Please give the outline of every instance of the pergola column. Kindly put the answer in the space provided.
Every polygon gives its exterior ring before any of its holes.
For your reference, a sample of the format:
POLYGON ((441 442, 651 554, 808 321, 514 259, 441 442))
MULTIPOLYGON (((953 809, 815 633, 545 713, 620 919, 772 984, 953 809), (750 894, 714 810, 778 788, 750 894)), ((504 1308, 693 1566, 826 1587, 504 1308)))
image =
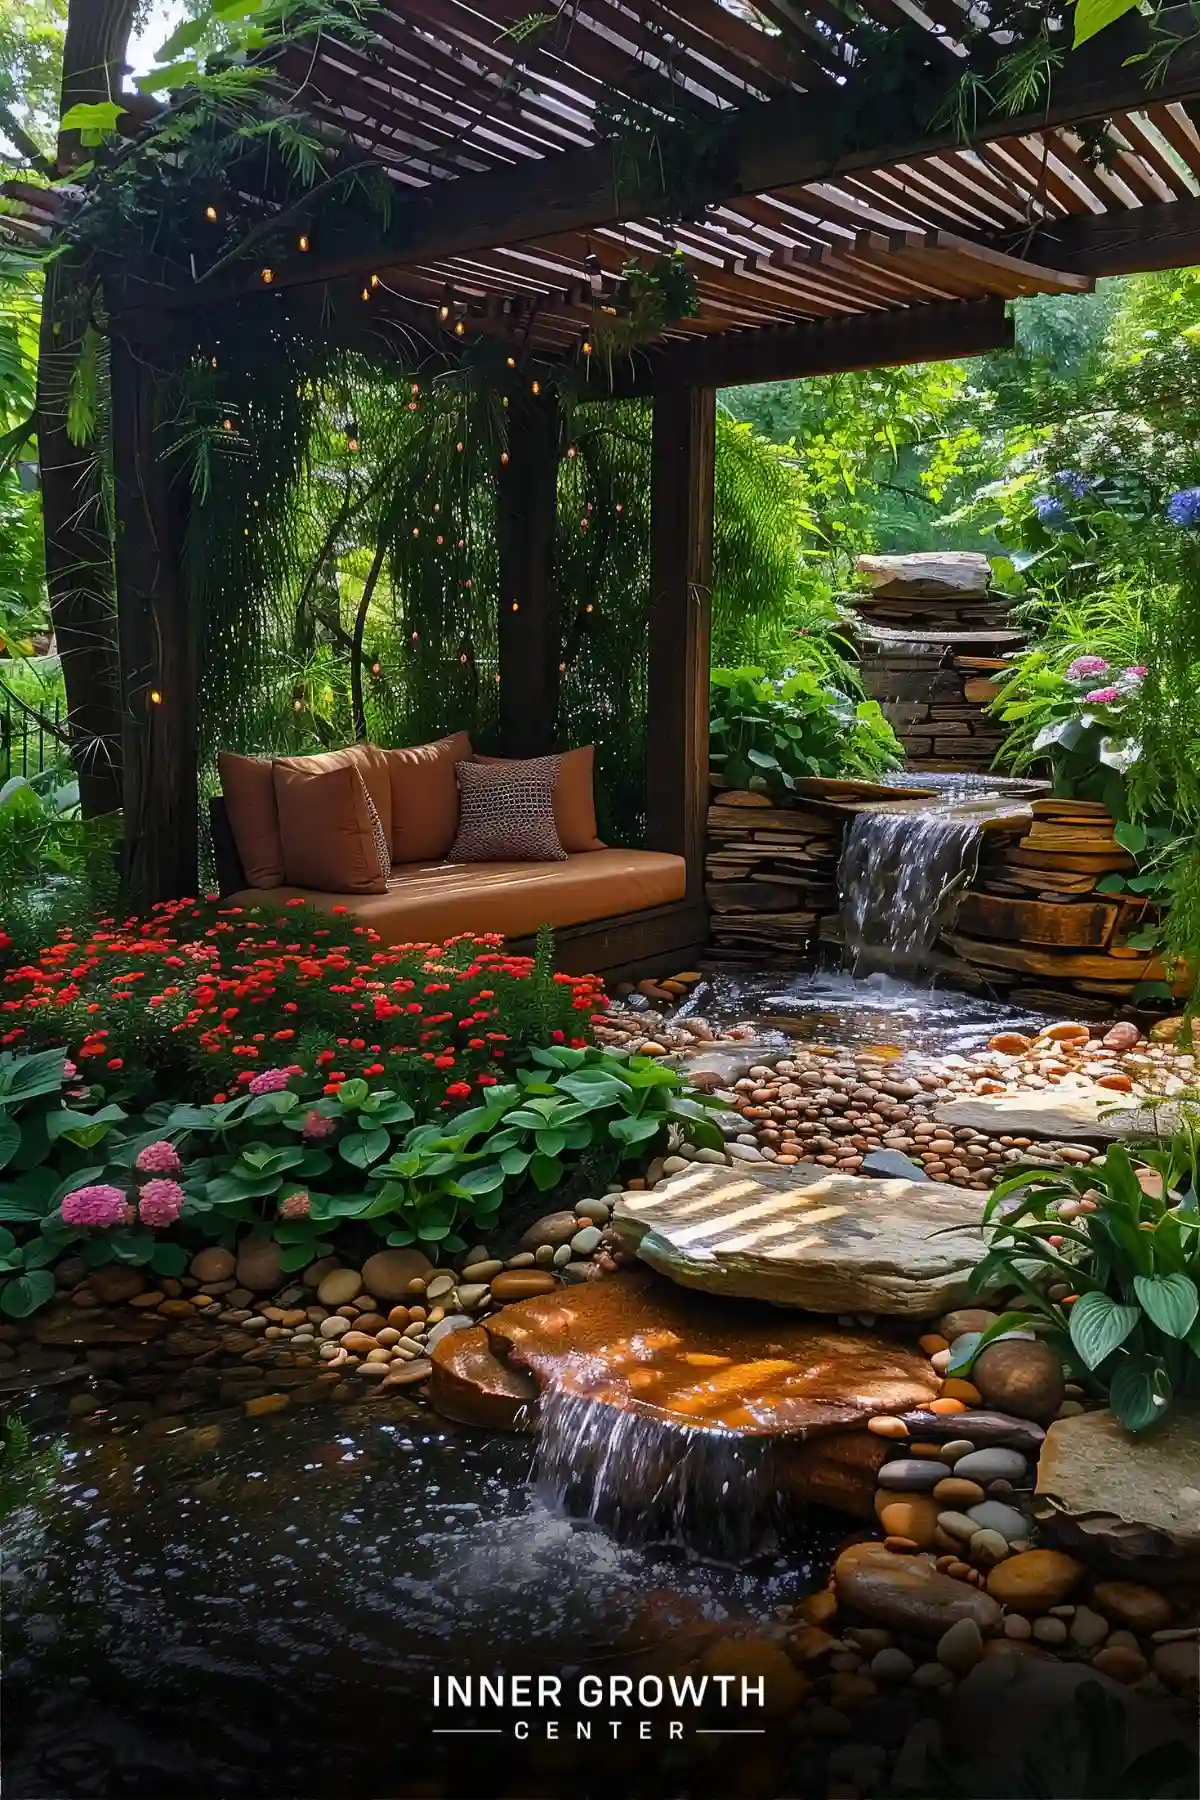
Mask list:
POLYGON ((702 900, 706 810, 708 797, 708 729, 715 447, 715 389, 679 388, 659 393, 653 401, 652 487, 647 756, 647 846, 681 855, 688 862, 688 899, 702 900))
POLYGON ((196 659, 193 632, 181 579, 182 546, 188 507, 187 471, 181 458, 167 458, 168 428, 162 401, 159 370, 165 363, 161 314, 125 310, 114 315, 111 340, 112 436, 116 520, 115 557, 122 687, 122 718, 124 842, 122 866, 129 905, 143 908, 161 899, 196 894, 198 884, 196 659))
POLYGON ((560 641, 560 611, 554 560, 557 484, 562 428, 561 412, 555 394, 546 393, 513 401, 508 413, 507 462, 499 470, 497 492, 497 540, 500 590, 498 627, 500 740, 503 754, 516 757, 538 756, 552 750, 558 709, 560 641))

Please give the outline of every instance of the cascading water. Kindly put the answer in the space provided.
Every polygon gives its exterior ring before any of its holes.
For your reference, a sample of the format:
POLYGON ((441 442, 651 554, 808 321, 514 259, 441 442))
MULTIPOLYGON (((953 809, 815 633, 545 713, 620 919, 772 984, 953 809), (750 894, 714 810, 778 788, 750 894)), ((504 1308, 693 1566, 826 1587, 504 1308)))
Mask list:
POLYGON ((696 1429, 559 1386, 544 1393, 540 1405, 533 1474, 539 1496, 551 1510, 597 1524, 619 1541, 673 1544, 718 1560, 737 1563, 778 1548, 781 1539, 779 1495, 771 1439, 716 1429, 696 1429))
POLYGON ((977 861, 981 832, 979 817, 936 806, 916 811, 877 811, 856 813, 845 835, 838 868, 845 951, 852 967, 868 952, 885 952, 892 963, 921 964, 932 949, 955 898, 968 880, 977 861))

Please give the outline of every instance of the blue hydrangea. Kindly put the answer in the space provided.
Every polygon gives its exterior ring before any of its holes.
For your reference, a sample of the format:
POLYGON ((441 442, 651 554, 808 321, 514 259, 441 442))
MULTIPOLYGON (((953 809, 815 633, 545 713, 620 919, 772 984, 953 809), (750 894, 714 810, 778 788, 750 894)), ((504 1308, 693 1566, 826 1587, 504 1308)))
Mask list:
POLYGON ((1166 516, 1171 523, 1181 528, 1194 528, 1200 525, 1200 487, 1190 487, 1178 491, 1171 496, 1166 505, 1166 516))
POLYGON ((1049 530, 1060 530, 1070 528, 1070 519, 1066 508, 1061 500, 1052 495, 1040 495, 1034 499, 1034 508, 1039 522, 1049 530))
POLYGON ((1073 469, 1063 469, 1054 473, 1052 479, 1076 499, 1083 498, 1094 484, 1080 472, 1073 469))

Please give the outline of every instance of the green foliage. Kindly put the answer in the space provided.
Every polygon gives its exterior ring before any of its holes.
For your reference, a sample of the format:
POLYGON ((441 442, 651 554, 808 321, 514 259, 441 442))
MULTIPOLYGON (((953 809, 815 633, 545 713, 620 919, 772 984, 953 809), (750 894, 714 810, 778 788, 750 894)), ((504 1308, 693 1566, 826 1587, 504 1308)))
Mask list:
POLYGON ((117 892, 116 848, 119 822, 116 816, 85 821, 80 814, 77 782, 60 767, 51 767, 32 777, 13 776, 0 787, 0 929, 13 955, 30 954, 59 927, 108 910, 115 903, 117 892))
POLYGON ((1031 1313, 1043 1321, 1049 1342, 1092 1387, 1099 1386, 1127 1430, 1140 1433, 1162 1420, 1175 1400, 1200 1391, 1200 1210, 1196 1187, 1200 1134, 1191 1120, 1164 1149, 1149 1154, 1149 1165, 1162 1183, 1140 1181, 1124 1145, 1117 1144, 1087 1170, 1020 1168, 995 1188, 984 1211, 990 1251, 970 1277, 975 1292, 1016 1286, 1030 1310, 1003 1315, 981 1335, 957 1347, 951 1372, 965 1373, 985 1344, 1015 1328, 1028 1327, 1031 1313))
POLYGON ((0 1439, 0 1524, 21 1506, 41 1506, 51 1499, 62 1466, 64 1451, 63 1440, 53 1440, 45 1444, 36 1444, 23 1420, 13 1413, 5 1420, 0 1439))
POLYGON ((779 798, 793 791, 799 778, 815 776, 852 776, 869 779, 903 762, 902 750, 876 701, 854 700, 844 693, 826 686, 809 670, 800 670, 773 682, 760 667, 712 670, 710 697, 710 763, 730 788, 761 790, 779 798))
POLYGON ((724 1140, 709 1113, 721 1103, 689 1092, 681 1075, 649 1057, 619 1058, 594 1048, 552 1047, 531 1052, 532 1067, 518 1071, 516 1083, 491 1088, 484 1104, 457 1116, 448 1128, 433 1123, 413 1130, 397 1153, 371 1170, 370 1179, 382 1185, 359 1216, 374 1220, 396 1218, 387 1234, 389 1244, 432 1243, 464 1248, 459 1222, 475 1237, 487 1235, 507 1191, 527 1180, 544 1193, 562 1184, 572 1163, 607 1151, 612 1164, 667 1148, 671 1127, 702 1145, 716 1149, 724 1140))

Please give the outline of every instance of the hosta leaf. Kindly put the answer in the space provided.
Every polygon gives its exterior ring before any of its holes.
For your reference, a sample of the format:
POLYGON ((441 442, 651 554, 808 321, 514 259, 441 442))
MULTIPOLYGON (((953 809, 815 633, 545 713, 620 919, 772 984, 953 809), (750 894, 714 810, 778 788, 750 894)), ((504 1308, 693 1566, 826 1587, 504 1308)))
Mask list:
POLYGON ((1103 1293, 1094 1292, 1082 1295, 1071 1308, 1069 1331, 1072 1344, 1087 1368, 1093 1371, 1124 1342, 1140 1320, 1137 1307, 1118 1304, 1103 1293))
POLYGON ((1146 1430, 1164 1417, 1172 1397, 1172 1385, 1164 1367, 1149 1356, 1123 1358, 1112 1380, 1109 1397, 1111 1407, 1127 1430, 1136 1433, 1146 1430))
POLYGON ((1185 1339, 1200 1313, 1200 1294, 1194 1281, 1182 1272, 1161 1276, 1137 1275, 1134 1280, 1135 1291, 1143 1309, 1154 1325, 1167 1336, 1176 1339, 1185 1339))
POLYGON ((21 1129, 17 1121, 6 1114, 0 1112, 0 1169, 5 1168, 21 1144, 21 1129))
POLYGON ((557 1158, 538 1153, 532 1157, 529 1167, 530 1176, 540 1191, 548 1191, 557 1186, 563 1178, 563 1165, 557 1158))
POLYGON ((54 1277, 50 1270, 36 1269, 5 1282, 0 1291, 0 1309, 11 1317, 20 1318, 27 1317, 49 1301, 54 1296, 56 1285, 54 1277))
POLYGON ((378 1127, 370 1130, 355 1132, 342 1140, 338 1147, 340 1156, 354 1167, 364 1169, 379 1161, 390 1149, 391 1137, 387 1128, 378 1127))
POLYGON ((501 1163, 485 1163, 464 1172, 456 1181, 456 1185, 470 1195, 481 1195, 502 1187, 505 1179, 505 1171, 501 1163))

